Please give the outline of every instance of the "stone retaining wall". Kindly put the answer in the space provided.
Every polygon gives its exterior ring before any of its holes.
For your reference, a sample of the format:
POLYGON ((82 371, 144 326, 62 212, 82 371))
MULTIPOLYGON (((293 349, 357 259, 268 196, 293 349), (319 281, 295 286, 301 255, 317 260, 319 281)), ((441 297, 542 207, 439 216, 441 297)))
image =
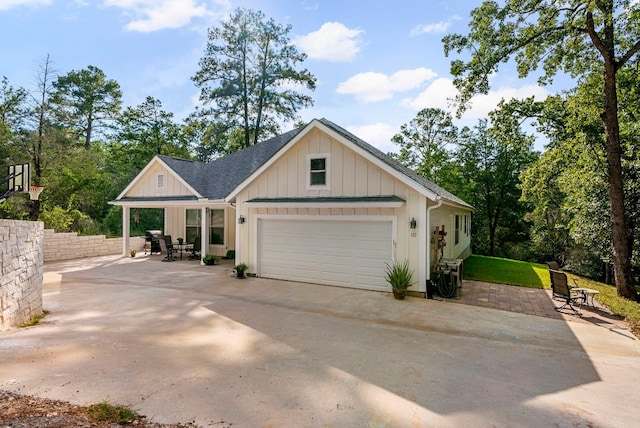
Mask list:
MULTIPOLYGON (((44 229, 44 262, 110 255, 122 254, 122 238, 107 238, 103 235, 83 236, 78 236, 77 233, 57 233, 52 229, 44 229)), ((143 251, 144 243, 144 237, 130 237, 130 247, 134 248, 138 251, 143 251)))
POLYGON ((0 330, 4 330, 21 324, 42 313, 43 252, 43 222, 0 220, 0 330))

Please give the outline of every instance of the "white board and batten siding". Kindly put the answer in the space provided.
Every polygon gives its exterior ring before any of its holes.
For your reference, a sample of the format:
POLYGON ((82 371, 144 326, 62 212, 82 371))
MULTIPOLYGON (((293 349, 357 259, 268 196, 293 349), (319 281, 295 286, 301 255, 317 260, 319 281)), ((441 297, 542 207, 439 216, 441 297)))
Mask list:
POLYGON ((382 291, 389 291, 389 287, 384 278, 385 264, 392 262, 394 222, 392 218, 386 217, 373 220, 360 217, 347 220, 338 216, 313 218, 296 217, 292 219, 286 219, 273 216, 261 216, 258 220, 258 258, 259 264, 258 275, 269 278, 382 291))
POLYGON ((145 174, 127 193, 126 197, 152 197, 175 196, 192 196, 193 194, 181 181, 174 176, 174 174, 159 164, 154 164, 145 174))

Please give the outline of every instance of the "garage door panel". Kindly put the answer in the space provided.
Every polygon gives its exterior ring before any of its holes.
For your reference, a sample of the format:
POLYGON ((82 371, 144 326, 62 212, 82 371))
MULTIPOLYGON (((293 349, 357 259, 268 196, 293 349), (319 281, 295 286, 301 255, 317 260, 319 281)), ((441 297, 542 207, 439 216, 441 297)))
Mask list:
POLYGON ((392 229, 391 221, 301 220, 303 219, 289 220, 263 218, 259 220, 258 235, 258 252, 259 274, 264 277, 377 290, 390 290, 384 278, 385 263, 391 263, 392 229))

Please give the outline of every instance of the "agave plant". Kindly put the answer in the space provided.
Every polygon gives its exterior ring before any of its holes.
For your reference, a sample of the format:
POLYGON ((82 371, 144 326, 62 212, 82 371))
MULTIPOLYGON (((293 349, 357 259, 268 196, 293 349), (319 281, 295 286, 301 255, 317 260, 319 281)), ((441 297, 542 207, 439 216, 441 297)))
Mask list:
POLYGON ((413 284, 412 277, 413 279, 413 270, 409 266, 409 260, 405 260, 401 262, 395 261, 390 265, 386 264, 385 274, 386 274, 385 280, 390 284, 393 289, 405 290, 413 284))

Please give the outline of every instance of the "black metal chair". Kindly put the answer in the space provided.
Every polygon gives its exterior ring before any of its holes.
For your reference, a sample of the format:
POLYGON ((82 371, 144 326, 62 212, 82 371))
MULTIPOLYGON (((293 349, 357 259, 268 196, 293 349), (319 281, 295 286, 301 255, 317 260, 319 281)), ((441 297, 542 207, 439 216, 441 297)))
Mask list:
POLYGON ((176 260, 174 253, 174 249, 172 241, 171 235, 165 235, 159 239, 159 244, 160 242, 161 249, 166 255, 162 262, 171 262, 176 260))
POLYGON ((567 307, 572 310, 574 314, 580 316, 583 314, 572 305, 578 302, 581 307, 584 302, 586 297, 582 294, 578 295, 572 292, 572 287, 568 283, 567 275, 563 272, 551 269, 549 269, 552 286, 554 293, 563 298, 565 302, 561 307, 556 308, 557 311, 560 311, 567 307))
POLYGON ((190 253, 188 257, 189 260, 200 260, 201 238, 200 236, 197 236, 193 244, 191 244, 189 249, 190 253))

